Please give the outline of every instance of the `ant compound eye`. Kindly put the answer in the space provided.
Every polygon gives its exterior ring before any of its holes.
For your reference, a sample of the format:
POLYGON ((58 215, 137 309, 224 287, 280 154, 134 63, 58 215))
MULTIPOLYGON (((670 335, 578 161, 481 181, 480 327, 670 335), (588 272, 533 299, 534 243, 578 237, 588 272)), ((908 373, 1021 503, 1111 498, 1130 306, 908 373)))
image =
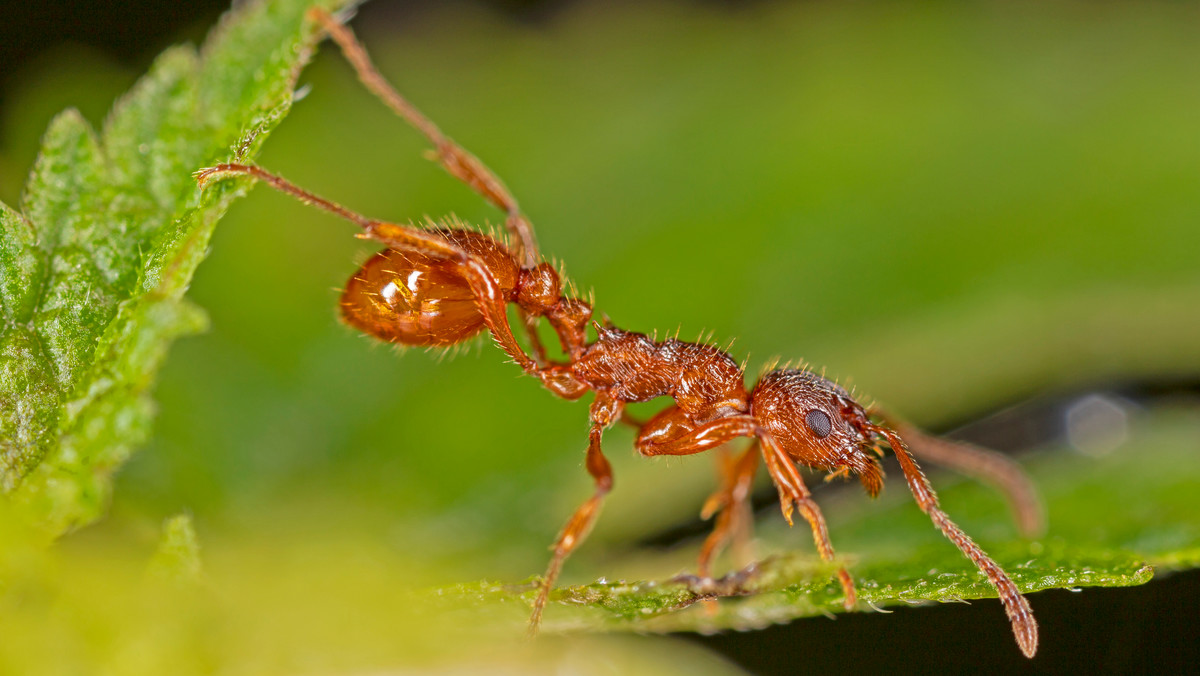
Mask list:
POLYGON ((808 412, 805 417, 805 422, 814 435, 820 438, 825 438, 832 432, 832 422, 827 413, 817 409, 813 409, 808 412))

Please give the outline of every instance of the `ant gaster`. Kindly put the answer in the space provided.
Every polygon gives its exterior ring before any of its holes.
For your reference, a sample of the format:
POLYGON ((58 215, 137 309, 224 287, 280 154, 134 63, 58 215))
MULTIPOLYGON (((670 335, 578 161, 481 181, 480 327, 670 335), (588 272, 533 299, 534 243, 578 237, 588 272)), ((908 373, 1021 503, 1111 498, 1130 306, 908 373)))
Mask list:
MULTIPOLYGON (((1031 607, 1007 575, 940 508, 935 494, 910 452, 985 478, 1006 491, 1025 533, 1038 530, 1041 519, 1037 500, 1023 474, 1004 456, 927 436, 877 410, 864 408, 844 388, 812 372, 794 369, 771 370, 747 391, 742 368, 724 351, 709 345, 672 339, 660 340, 593 321, 593 307, 586 301, 564 294, 561 275, 539 256, 531 225, 503 184, 484 164, 452 141, 385 81, 349 29, 322 9, 313 8, 307 15, 336 41, 366 87, 433 143, 433 159, 503 212, 511 246, 453 220, 421 227, 372 220, 317 196, 255 166, 223 163, 196 173, 199 184, 235 175, 252 176, 287 194, 360 225, 363 237, 385 244, 350 280, 339 302, 344 321, 369 335, 401 345, 456 346, 486 330, 521 369, 557 396, 572 401, 594 391, 585 466, 595 483, 594 494, 573 513, 554 543, 553 554, 533 604, 529 628, 535 633, 563 562, 586 538, 613 483, 612 469, 601 449, 602 432, 618 421, 632 421, 624 413, 625 405, 669 396, 675 403, 638 426, 635 448, 644 456, 691 455, 719 447, 743 436, 754 440, 735 461, 724 463, 720 487, 704 506, 704 516, 722 513, 700 553, 698 574, 707 580, 712 559, 743 526, 733 514, 743 509, 760 454, 779 493, 782 512, 790 525, 795 510, 810 524, 819 555, 826 561, 835 559, 825 522, 796 465, 802 465, 844 476, 855 475, 872 497, 882 489, 881 445, 890 446, 921 511, 985 574, 998 593, 1023 654, 1033 656, 1039 639, 1031 607), (535 329, 542 318, 554 329, 566 360, 550 361, 535 329), (530 351, 519 345, 505 312, 509 303, 517 306, 530 351)), ((837 571, 847 610, 856 604, 855 583, 844 567, 837 571)))

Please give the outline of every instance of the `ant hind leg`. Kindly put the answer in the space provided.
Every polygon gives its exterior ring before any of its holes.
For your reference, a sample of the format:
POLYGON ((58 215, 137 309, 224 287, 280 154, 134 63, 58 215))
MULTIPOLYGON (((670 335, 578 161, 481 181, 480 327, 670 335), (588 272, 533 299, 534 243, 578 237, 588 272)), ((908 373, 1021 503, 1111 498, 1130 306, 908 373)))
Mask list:
MULTIPOLYGON (((531 224, 521 210, 515 198, 500 179, 481 161, 447 136, 430 119, 399 93, 375 67, 364 47, 357 39, 351 30, 322 8, 314 7, 309 10, 309 17, 320 25, 338 45, 365 87, 400 117, 427 138, 434 147, 433 156, 445 170, 505 213, 505 227, 516 248, 516 256, 522 267, 531 268, 537 264, 539 256, 536 238, 531 224)), ((549 358, 537 332, 537 319, 521 309, 520 314, 525 334, 538 364, 543 366, 549 358)))
POLYGON ((521 211, 517 202, 504 184, 486 165, 447 136, 415 106, 397 92, 375 67, 363 46, 349 29, 322 8, 316 7, 309 10, 309 17, 318 22, 338 45, 366 88, 403 119, 427 138, 434 147, 434 158, 451 174, 505 213, 507 230, 516 241, 523 267, 531 267, 536 264, 538 255, 536 240, 530 223, 521 211))

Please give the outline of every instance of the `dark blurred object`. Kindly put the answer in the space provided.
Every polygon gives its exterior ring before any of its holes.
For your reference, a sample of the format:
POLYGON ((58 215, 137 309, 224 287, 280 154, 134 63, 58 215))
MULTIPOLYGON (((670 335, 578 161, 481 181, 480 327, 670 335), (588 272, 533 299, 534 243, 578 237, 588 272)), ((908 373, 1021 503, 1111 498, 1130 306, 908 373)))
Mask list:
POLYGON ((851 613, 829 620, 814 618, 752 632, 702 636, 688 633, 681 636, 720 653, 757 676, 804 673, 943 674, 962 673, 1173 674, 1193 672, 1200 657, 1200 642, 1195 641, 1195 599, 1200 597, 1200 570, 1165 576, 1141 587, 1114 589, 1050 590, 1030 597, 1046 638, 1034 660, 1026 660, 1012 644, 1001 619, 997 600, 977 601, 970 604, 942 604, 918 608, 896 608, 890 613, 851 613))
POLYGON ((51 2, 12 1, 0 3, 0 104, 4 104, 12 78, 27 62, 34 61, 42 54, 69 43, 82 44, 111 55, 118 61, 133 66, 144 66, 166 46, 182 39, 198 39, 229 5, 228 0, 196 0, 180 3, 157 0, 131 0, 119 3, 106 3, 89 0, 58 0, 51 2))

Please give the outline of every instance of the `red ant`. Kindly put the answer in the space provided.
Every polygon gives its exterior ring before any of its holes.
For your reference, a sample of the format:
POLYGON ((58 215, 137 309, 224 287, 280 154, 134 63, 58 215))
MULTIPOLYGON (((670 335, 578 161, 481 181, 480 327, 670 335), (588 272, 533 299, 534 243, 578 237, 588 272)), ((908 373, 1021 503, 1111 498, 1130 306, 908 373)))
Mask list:
MULTIPOLYGON (((365 231, 359 237, 376 240, 388 247, 370 258, 350 280, 339 302, 346 323, 381 340, 412 346, 456 346, 486 330, 517 365, 557 396, 573 401, 594 390, 586 467, 595 482, 595 493, 575 511, 557 538, 528 623, 534 634, 564 560, 585 540, 613 483, 612 470, 600 447, 603 431, 621 419, 639 427, 634 447, 644 456, 689 455, 720 447, 742 436, 754 439, 741 456, 721 468, 721 486, 705 504, 704 516, 721 513, 699 556, 698 574, 707 580, 712 559, 745 524, 734 515, 744 507, 760 454, 778 491, 784 517, 790 525, 795 509, 809 522, 819 555, 828 562, 835 558, 824 519, 801 476, 797 464, 843 476, 855 475, 872 497, 882 489, 882 444, 891 448, 921 511, 985 574, 1000 596, 1022 653, 1032 658, 1039 642, 1031 607, 1007 575, 940 508, 933 489, 909 452, 989 479, 1008 493, 1023 532, 1039 530, 1041 518, 1036 497, 1022 472, 1009 460, 993 452, 935 439, 856 401, 844 388, 812 372, 786 368, 768 372, 748 391, 742 369, 727 353, 710 345, 670 339, 662 341, 593 321, 593 307, 582 299, 564 295, 561 275, 539 256, 531 225, 501 181, 475 157, 449 139, 381 77, 350 30, 318 7, 307 14, 336 41, 366 87, 433 143, 433 157, 450 173, 504 212, 511 248, 496 238, 451 221, 419 227, 372 220, 317 196, 253 165, 221 164, 195 173, 199 184, 234 175, 250 175, 287 194, 358 224, 365 231), (626 404, 670 396, 675 403, 645 422, 634 422, 624 414, 626 404), (535 330, 543 317, 558 336, 566 361, 550 361, 535 330), (516 304, 532 355, 515 338, 506 313, 508 303, 516 304), (595 339, 589 341, 588 326, 594 327, 595 339)), ((856 604, 855 584, 846 569, 837 570, 847 611, 856 604)))

